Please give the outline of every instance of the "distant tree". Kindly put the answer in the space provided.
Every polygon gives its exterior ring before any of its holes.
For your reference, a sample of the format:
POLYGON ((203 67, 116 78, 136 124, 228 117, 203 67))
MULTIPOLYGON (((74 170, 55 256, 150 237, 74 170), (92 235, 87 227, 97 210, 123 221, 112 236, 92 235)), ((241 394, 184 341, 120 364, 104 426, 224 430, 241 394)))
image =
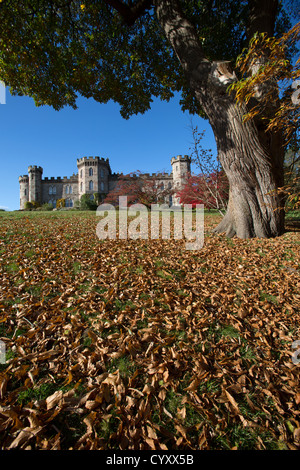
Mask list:
POLYGON ((169 198, 173 193, 172 187, 169 187, 168 182, 163 180, 164 174, 156 173, 150 176, 148 174, 137 171, 126 175, 120 175, 115 188, 111 191, 108 194, 104 201, 105 203, 109 203, 118 206, 120 196, 127 196, 127 200, 128 204, 140 203, 150 208, 151 204, 169 202, 169 198))
POLYGON ((217 209, 223 217, 227 207, 229 194, 229 183, 225 173, 222 168, 218 158, 214 157, 213 153, 211 149, 205 149, 202 145, 202 140, 205 135, 205 131, 198 132, 198 127, 191 124, 191 128, 193 140, 193 145, 191 149, 191 160, 196 168, 195 174, 193 174, 188 177, 184 186, 176 195, 180 200, 181 204, 202 204, 209 209, 217 209))
POLYGON ((197 204, 204 204, 204 207, 208 209, 216 209, 223 216, 226 211, 227 203, 228 202, 229 188, 228 180, 224 172, 222 171, 212 173, 207 175, 193 175, 189 176, 184 186, 176 195, 180 200, 180 204, 191 204, 194 206, 197 204))

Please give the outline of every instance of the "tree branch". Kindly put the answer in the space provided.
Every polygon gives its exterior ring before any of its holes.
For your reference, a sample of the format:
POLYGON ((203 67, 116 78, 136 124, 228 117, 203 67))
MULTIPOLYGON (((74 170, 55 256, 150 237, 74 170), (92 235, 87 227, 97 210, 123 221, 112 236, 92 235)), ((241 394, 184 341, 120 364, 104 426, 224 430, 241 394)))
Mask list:
POLYGON ((125 22, 128 26, 132 26, 139 17, 147 10, 151 8, 153 4, 152 0, 139 0, 131 7, 124 3, 120 0, 104 0, 106 4, 114 8, 122 17, 125 22))
POLYGON ((247 30, 248 40, 250 40, 256 32, 261 33, 267 33, 269 37, 274 35, 274 28, 276 16, 278 9, 278 0, 248 0, 249 8, 249 12, 248 25, 247 30))

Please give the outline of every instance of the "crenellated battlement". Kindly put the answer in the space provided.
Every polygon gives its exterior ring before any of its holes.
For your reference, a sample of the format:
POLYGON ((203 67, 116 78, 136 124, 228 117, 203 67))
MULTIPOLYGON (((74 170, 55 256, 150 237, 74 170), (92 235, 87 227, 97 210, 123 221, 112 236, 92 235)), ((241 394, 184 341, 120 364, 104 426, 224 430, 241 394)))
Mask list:
POLYGON ((110 177, 116 179, 120 177, 137 178, 141 177, 142 178, 148 178, 152 179, 156 178, 163 179, 170 179, 172 178, 172 174, 166 173, 144 173, 138 174, 133 172, 128 174, 120 173, 112 173, 110 177))
POLYGON ((78 174, 75 174, 75 172, 72 176, 68 177, 67 176, 61 177, 45 177, 43 180, 43 182, 48 183, 78 183, 78 174))
POLYGON ((177 163, 181 161, 188 162, 190 163, 191 162, 191 158, 187 155, 181 156, 183 155, 179 155, 175 157, 172 157, 171 162, 171 164, 176 163, 177 161, 177 163))
POLYGON ((28 183, 29 181, 29 176, 27 175, 23 175, 19 176, 19 182, 22 183, 28 183))
POLYGON ((28 171, 29 173, 32 172, 40 172, 42 175, 43 171, 43 168, 39 166, 35 165, 32 166, 32 165, 28 167, 28 171))
POLYGON ((154 177, 162 179, 165 179, 163 178, 168 179, 172 178, 172 175, 167 173, 152 173, 151 177, 156 178, 154 177))
POLYGON ((101 162, 107 164, 109 163, 109 159, 107 158, 96 156, 92 156, 86 157, 86 156, 77 159, 77 165, 81 165, 85 163, 90 164, 88 163, 93 163, 93 164, 101 162))
POLYGON ((43 181, 46 182, 62 182, 62 178, 60 177, 45 177, 43 181))

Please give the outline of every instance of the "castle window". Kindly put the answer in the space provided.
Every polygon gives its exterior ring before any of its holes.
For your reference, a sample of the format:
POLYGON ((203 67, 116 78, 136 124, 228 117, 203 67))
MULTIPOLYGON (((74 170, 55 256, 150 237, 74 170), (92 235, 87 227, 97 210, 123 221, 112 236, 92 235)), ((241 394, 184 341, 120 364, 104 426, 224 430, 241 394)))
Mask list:
POLYGON ((27 193, 27 189, 24 189, 24 194, 26 197, 27 193))
POLYGON ((93 168, 89 168, 89 176, 93 176, 93 168))
POLYGON ((66 194, 70 193, 69 192, 69 188, 67 185, 65 189, 66 194))
POLYGON ((100 186, 101 191, 104 191, 104 183, 102 182, 101 181, 100 186))
POLYGON ((51 185, 49 188, 49 195, 52 195, 53 193, 53 191, 52 193, 53 189, 51 185))
POLYGON ((81 193, 83 190, 83 184, 81 181, 80 188, 81 193))
POLYGON ((53 189, 53 194, 56 194, 56 186, 54 186, 53 189))
POLYGON ((83 171, 81 170, 80 170, 80 175, 81 179, 83 175, 83 171))
POLYGON ((93 190, 93 181, 91 181, 93 180, 89 181, 89 190, 93 190))
POLYGON ((103 177, 104 177, 104 170, 101 168, 100 172, 100 176, 103 177))
POLYGON ((72 186, 69 186, 69 193, 72 194, 72 186))

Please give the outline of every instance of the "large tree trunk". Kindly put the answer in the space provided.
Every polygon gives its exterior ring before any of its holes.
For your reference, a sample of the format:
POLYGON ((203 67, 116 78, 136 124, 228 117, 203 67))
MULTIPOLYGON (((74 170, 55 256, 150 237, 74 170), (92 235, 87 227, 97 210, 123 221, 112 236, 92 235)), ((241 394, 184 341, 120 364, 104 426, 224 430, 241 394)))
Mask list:
POLYGON ((282 209, 283 203, 276 188, 283 185, 283 153, 280 144, 275 148, 272 137, 267 135, 262 131, 258 132, 257 127, 253 121, 243 122, 243 116, 246 110, 237 105, 229 99, 219 99, 217 107, 214 100, 206 104, 206 109, 216 140, 220 161, 228 178, 230 187, 230 196, 226 215, 215 231, 220 233, 225 231, 228 237, 236 235, 240 238, 263 237, 271 237, 281 235, 284 230, 284 213, 282 209))
MULTIPOLYGON (((236 103, 234 96, 227 93, 227 87, 236 78, 234 73, 230 71, 227 63, 210 62, 205 58, 202 48, 192 24, 185 18, 176 0, 156 0, 155 4, 157 17, 183 68, 191 88, 207 116, 214 132, 220 161, 228 178, 230 186, 230 196, 226 215, 215 231, 224 232, 229 236, 236 235, 240 238, 263 237, 272 237, 281 235, 284 230, 284 212, 282 208, 282 201, 277 192, 277 188, 283 184, 283 153, 280 136, 267 134, 260 122, 252 120, 244 122, 243 117, 247 112, 246 106, 241 106, 236 103)), ((273 0, 260 0, 260 6, 264 1, 269 2, 273 0)))

